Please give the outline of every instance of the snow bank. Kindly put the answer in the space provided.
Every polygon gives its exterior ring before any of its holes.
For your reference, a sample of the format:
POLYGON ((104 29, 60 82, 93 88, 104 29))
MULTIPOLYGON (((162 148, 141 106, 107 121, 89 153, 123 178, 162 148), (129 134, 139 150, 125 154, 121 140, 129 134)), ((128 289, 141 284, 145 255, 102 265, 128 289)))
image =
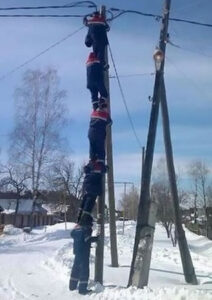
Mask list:
POLYGON ((92 294, 86 297, 87 299, 106 300, 157 300, 204 300, 212 300, 212 293, 209 294, 204 291, 193 291, 189 289, 183 288, 164 288, 151 290, 150 288, 139 289, 132 287, 126 289, 117 287, 112 289, 107 288, 102 292, 98 294, 92 294))
POLYGON ((23 234, 23 230, 15 227, 12 225, 6 225, 4 228, 4 229, 3 233, 7 235, 16 235, 23 234))

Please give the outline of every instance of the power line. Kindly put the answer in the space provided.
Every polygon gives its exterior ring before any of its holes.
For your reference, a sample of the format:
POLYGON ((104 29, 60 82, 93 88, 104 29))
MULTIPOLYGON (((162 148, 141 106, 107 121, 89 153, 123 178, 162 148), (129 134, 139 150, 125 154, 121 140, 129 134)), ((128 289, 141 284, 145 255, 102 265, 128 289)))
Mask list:
POLYGON ((182 19, 176 18, 169 18, 169 20, 174 21, 186 23, 196 25, 208 27, 212 27, 212 24, 207 23, 203 23, 195 21, 182 19))
POLYGON ((210 57, 211 59, 212 55, 206 54, 200 51, 198 51, 184 47, 181 46, 173 43, 174 42, 168 41, 168 45, 169 44, 174 47, 181 50, 190 52, 196 54, 206 57, 210 57))
MULTIPOLYGON (((119 78, 122 78, 120 77, 125 78, 123 77, 127 78, 130 77, 145 76, 150 75, 151 76, 155 75, 155 72, 150 72, 152 73, 143 73, 131 74, 119 75, 119 78)), ((113 79, 116 78, 118 78, 114 75, 110 75, 109 78, 113 79)))
POLYGON ((38 15, 32 14, 14 14, 10 15, 9 14, 5 15, 0 15, 0 19, 1 17, 6 18, 9 17, 7 18, 15 17, 13 18, 20 17, 26 17, 33 18, 40 17, 38 18, 42 17, 46 17, 59 18, 66 18, 79 17, 83 18, 85 15, 69 14, 61 15, 63 14, 57 15, 59 14, 36 14, 38 15))
MULTIPOLYGON (((98 9, 95 3, 91 1, 83 1, 81 2, 77 2, 74 4, 67 5, 61 6, 50 6, 30 7, 20 7, 4 8, 0 8, 0 10, 9 10, 38 9, 63 8, 82 7, 81 4, 84 3, 90 3, 87 7, 98 9)), ((162 19, 162 16, 155 14, 149 13, 145 13, 140 11, 130 10, 123 10, 116 8, 109 8, 108 13, 112 14, 112 17, 108 20, 110 21, 114 20, 124 14, 128 13, 132 13, 144 16, 151 17, 156 18, 154 19, 158 20, 162 19), (118 12, 117 16, 113 16, 113 12, 118 12)), ((56 18, 77 17, 84 17, 81 15, 70 15, 72 14, 60 15, 56 14, 54 15, 50 14, 44 15, 35 15, 29 14, 31 15, 21 14, 13 14, 7 15, 9 14, 5 15, 0 15, 0 17, 51 17, 56 18)), ((212 24, 209 23, 205 23, 196 21, 177 18, 169 18, 170 21, 181 22, 189 24, 207 27, 212 27, 212 24)))
POLYGON ((118 83, 120 91, 122 98, 127 114, 129 121, 130 122, 133 133, 140 148, 142 148, 142 147, 141 143, 137 134, 131 117, 127 104, 126 100, 121 84, 117 70, 113 56, 112 51, 110 46, 109 44, 109 48, 110 54, 114 69, 118 83))
MULTIPOLYGON (((144 16, 156 18, 154 19, 158 20, 162 19, 162 16, 150 13, 145 13, 140 11, 130 10, 123 10, 116 8, 110 8, 110 9, 113 13, 114 11, 119 12, 116 16, 115 16, 110 20, 113 20, 119 17, 124 14, 128 13, 132 13, 144 16)), ((191 20, 187 20, 178 18, 169 18, 170 21, 182 22, 191 24, 196 25, 208 27, 212 27, 212 24, 199 22, 191 20)))
POLYGON ((47 48, 31 58, 26 61, 20 65, 15 68, 4 75, 0 77, 0 81, 4 79, 9 75, 13 73, 30 63, 39 57, 47 52, 53 48, 57 46, 68 39, 73 36, 84 28, 84 26, 83 26, 78 29, 74 31, 58 41, 53 44, 47 48))
POLYGON ((60 9, 76 7, 86 7, 93 8, 93 7, 97 8, 96 4, 94 2, 90 1, 77 1, 79 2, 75 2, 64 5, 60 5, 42 6, 35 6, 31 7, 27 6, 19 7, 10 7, 0 8, 0 11, 20 10, 30 10, 51 9, 60 9))

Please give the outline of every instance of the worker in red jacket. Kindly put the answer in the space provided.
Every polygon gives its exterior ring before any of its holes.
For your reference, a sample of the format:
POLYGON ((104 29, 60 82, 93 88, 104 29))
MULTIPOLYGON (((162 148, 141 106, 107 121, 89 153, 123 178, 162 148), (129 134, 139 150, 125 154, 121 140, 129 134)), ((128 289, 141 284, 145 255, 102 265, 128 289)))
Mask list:
POLYGON ((112 124, 112 121, 109 114, 106 102, 101 102, 100 101, 99 106, 96 110, 93 110, 91 114, 88 135, 90 147, 89 148, 90 163, 93 167, 93 172, 99 173, 103 173, 106 171, 105 166, 105 146, 106 132, 106 128, 107 126, 112 124))
POLYGON ((101 64, 102 64, 103 68, 107 69, 108 67, 106 64, 104 59, 105 55, 105 48, 108 44, 107 31, 109 31, 109 26, 106 21, 104 17, 98 12, 94 12, 91 18, 84 18, 84 24, 89 27, 88 28, 88 32, 85 39, 85 43, 87 47, 89 47, 93 46, 93 51, 98 59, 99 59, 101 64))
POLYGON ((99 59, 97 57, 94 52, 91 52, 88 58, 86 63, 87 75, 87 88, 90 90, 91 94, 91 98, 94 110, 98 107, 98 103, 99 99, 100 98, 106 101, 108 97, 108 93, 105 87, 104 82, 103 68, 101 64, 99 59))

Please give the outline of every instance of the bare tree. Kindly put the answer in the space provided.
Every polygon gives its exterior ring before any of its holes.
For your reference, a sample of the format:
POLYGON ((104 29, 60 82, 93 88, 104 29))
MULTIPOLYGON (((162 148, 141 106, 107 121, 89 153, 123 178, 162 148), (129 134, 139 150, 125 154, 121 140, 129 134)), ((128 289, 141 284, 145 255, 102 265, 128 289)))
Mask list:
POLYGON ((194 208, 194 223, 198 222, 197 221, 197 216, 198 198, 198 190, 199 174, 198 176, 199 170, 198 172, 196 164, 197 163, 193 162, 189 164, 187 170, 188 168, 188 173, 192 179, 193 188, 193 192, 192 192, 194 199, 194 204, 193 202, 194 208))
POLYGON ((24 170, 21 169, 16 166, 8 165, 1 165, 1 173, 2 177, 0 181, 0 187, 5 187, 14 189, 16 194, 16 199, 15 218, 14 223, 16 226, 16 221, 19 208, 20 201, 21 195, 26 189, 27 187, 26 183, 29 178, 29 173, 24 170))
POLYGON ((210 184, 207 188, 207 195, 208 203, 208 207, 211 207, 212 209, 212 184, 210 184))
POLYGON ((205 213, 206 225, 206 236, 207 234, 208 223, 207 216, 207 191, 208 187, 207 182, 208 181, 209 169, 203 161, 199 160, 194 160, 196 161, 191 162, 188 168, 189 175, 191 176, 193 182, 194 188, 194 202, 195 209, 196 211, 197 207, 198 204, 203 207, 205 213))
POLYGON ((20 165, 20 169, 23 166, 29 170, 31 178, 31 188, 34 196, 35 196, 40 187, 43 174, 47 168, 55 158, 60 147, 62 139, 61 138, 61 130, 65 124, 65 104, 64 100, 66 94, 64 90, 59 90, 59 79, 56 70, 49 68, 45 71, 35 70, 30 70, 25 73, 23 77, 23 82, 21 87, 16 89, 16 110, 15 127, 11 135, 10 160, 15 161, 20 165))
POLYGON ((175 222, 174 217, 174 211, 172 199, 170 190, 168 177, 165 158, 162 157, 158 160, 157 164, 154 169, 153 178, 153 182, 151 188, 151 197, 158 203, 157 218, 158 220, 162 225, 165 229, 167 234, 167 237, 171 239, 173 246, 176 246, 176 235, 174 223, 175 222))
POLYGON ((52 165, 49 173, 47 178, 49 187, 52 190, 60 191, 62 193, 62 197, 63 203, 65 207, 69 207, 67 212, 69 219, 74 220, 76 219, 79 202, 82 192, 82 186, 83 168, 79 168, 76 173, 75 170, 74 163, 65 157, 62 157, 52 165))
POLYGON ((132 187, 128 193, 123 194, 121 199, 119 203, 121 208, 124 212, 124 217, 128 219, 136 220, 138 211, 139 196, 138 189, 134 187, 132 187))

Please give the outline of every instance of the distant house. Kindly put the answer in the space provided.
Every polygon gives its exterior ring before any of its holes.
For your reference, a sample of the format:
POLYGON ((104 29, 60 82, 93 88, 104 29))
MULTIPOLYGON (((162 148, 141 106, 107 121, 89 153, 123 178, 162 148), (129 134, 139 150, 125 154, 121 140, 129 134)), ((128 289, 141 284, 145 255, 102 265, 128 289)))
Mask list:
POLYGON ((37 226, 54 224, 53 223, 54 216, 47 214, 48 210, 42 207, 42 201, 34 201, 30 192, 22 196, 18 200, 17 194, 13 192, 0 192, 0 206, 2 209, 0 216, 0 224, 12 224, 20 228, 28 226, 34 227, 37 226))
POLYGON ((43 215, 47 214, 47 209, 43 208, 41 203, 34 202, 34 200, 25 196, 22 196, 18 201, 17 198, 17 194, 12 192, 8 192, 4 193, 0 192, 0 206, 3 210, 5 214, 11 214, 15 213, 16 209, 17 209, 17 214, 21 214, 28 215, 32 213, 45 214, 43 215), (18 203, 18 207, 17 208, 17 203, 18 203))

